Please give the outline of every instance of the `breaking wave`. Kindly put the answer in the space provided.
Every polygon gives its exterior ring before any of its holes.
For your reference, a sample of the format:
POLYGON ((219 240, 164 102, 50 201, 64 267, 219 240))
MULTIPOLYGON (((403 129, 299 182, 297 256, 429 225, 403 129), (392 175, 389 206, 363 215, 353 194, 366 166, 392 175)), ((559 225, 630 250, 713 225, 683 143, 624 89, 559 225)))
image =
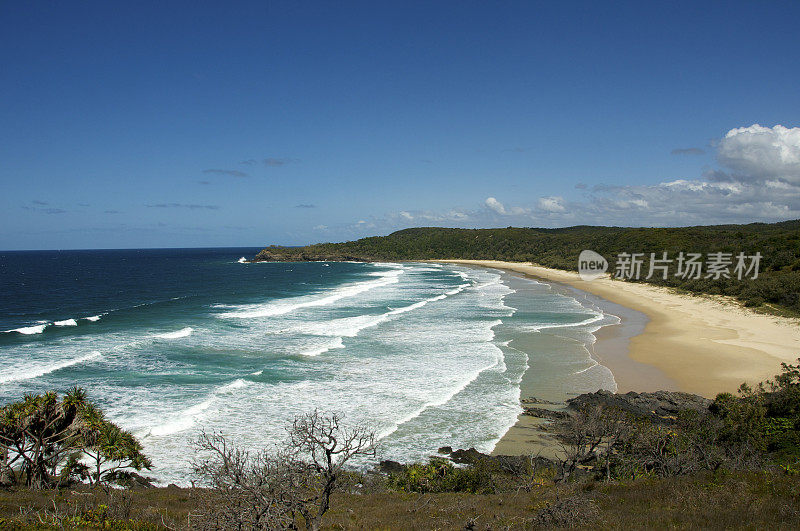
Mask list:
POLYGON ((86 355, 49 365, 36 366, 27 368, 18 372, 13 372, 9 374, 0 374, 0 383, 5 383, 13 381, 26 380, 35 378, 69 367, 73 366, 101 357, 100 351, 93 351, 86 355))
POLYGON ((190 336, 194 330, 192 327, 187 327, 177 331, 155 335, 155 337, 165 339, 174 339, 186 337, 190 336))
POLYGON ((349 284, 332 290, 323 297, 315 296, 304 296, 265 304, 244 306, 242 310, 217 314, 221 318, 254 318, 274 316, 287 314, 299 309, 313 307, 326 306, 348 297, 352 297, 379 287, 390 285, 399 282, 399 276, 404 273, 402 269, 394 269, 384 272, 371 272, 370 276, 378 276, 376 280, 370 280, 349 284))

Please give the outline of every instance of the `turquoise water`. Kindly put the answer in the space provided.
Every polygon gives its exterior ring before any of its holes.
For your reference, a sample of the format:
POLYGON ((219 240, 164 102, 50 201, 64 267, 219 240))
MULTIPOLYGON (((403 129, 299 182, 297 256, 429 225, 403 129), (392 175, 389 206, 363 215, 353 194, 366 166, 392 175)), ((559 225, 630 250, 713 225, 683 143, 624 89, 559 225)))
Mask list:
POLYGON ((96 251, 57 253, 3 253, 0 258, 5 286, 0 312, 0 404, 26 393, 82 385, 115 421, 139 436, 155 465, 151 474, 163 482, 188 483, 193 440, 201 429, 223 431, 244 446, 259 448, 282 442, 287 424, 295 414, 316 408, 344 413, 349 421, 368 424, 376 430, 381 442, 379 458, 403 461, 424 459, 444 445, 490 451, 519 415, 520 382, 527 369, 541 388, 540 397, 561 399, 575 392, 616 387, 611 373, 591 359, 592 331, 617 319, 546 285, 493 270, 434 264, 390 263, 239 263, 238 258, 254 254, 252 249, 212 249, 204 250, 96 251))

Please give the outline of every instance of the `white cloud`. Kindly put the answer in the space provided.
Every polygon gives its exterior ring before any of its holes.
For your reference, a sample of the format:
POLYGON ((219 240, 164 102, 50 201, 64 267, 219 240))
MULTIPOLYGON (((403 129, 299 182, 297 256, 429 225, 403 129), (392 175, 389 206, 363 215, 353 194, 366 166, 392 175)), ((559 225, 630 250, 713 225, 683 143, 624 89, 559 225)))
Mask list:
POLYGON ((701 224, 768 222, 800 218, 800 128, 787 128, 780 125, 770 128, 755 125, 730 130, 718 144, 717 157, 723 170, 709 170, 699 179, 675 179, 655 184, 579 186, 581 198, 567 199, 561 196, 541 196, 530 207, 508 206, 493 196, 470 208, 435 212, 429 211, 403 210, 351 226, 362 234, 367 229, 384 233, 411 226, 456 226, 472 228, 514 225, 523 226, 563 226, 581 224, 633 226, 681 226, 701 224))
POLYGON ((468 220, 469 218, 469 214, 460 211, 454 210, 450 210, 447 215, 447 217, 453 220, 460 221, 468 220))
POLYGON ((777 179, 800 185, 800 128, 789 128, 779 125, 770 128, 755 124, 748 127, 736 128, 729 131, 719 143, 717 159, 721 164, 734 172, 734 180, 751 181, 762 181, 770 179, 777 179))
POLYGON ((559 196, 553 196, 551 197, 543 197, 538 200, 537 207, 541 210, 548 212, 564 212, 566 209, 564 205, 564 199, 559 196))
POLYGON ((506 215, 507 213, 503 204, 499 202, 496 198, 492 197, 488 197, 485 201, 485 206, 498 214, 502 215, 506 215))
POLYGON ((531 210, 521 207, 515 207, 507 208, 499 201, 495 197, 490 197, 485 200, 484 205, 492 211, 500 215, 507 216, 518 216, 528 214, 531 210))

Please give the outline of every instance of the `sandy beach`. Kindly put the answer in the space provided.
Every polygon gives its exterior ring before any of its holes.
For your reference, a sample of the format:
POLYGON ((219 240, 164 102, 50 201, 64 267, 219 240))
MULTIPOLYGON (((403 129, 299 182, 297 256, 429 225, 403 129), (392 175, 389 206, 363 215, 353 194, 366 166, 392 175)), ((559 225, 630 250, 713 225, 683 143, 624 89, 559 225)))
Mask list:
MULTIPOLYGON (((598 361, 608 367, 614 375, 620 392, 662 389, 690 392, 712 398, 721 391, 735 392, 742 382, 753 384, 771 378, 779 371, 781 362, 794 362, 800 355, 800 324, 797 320, 756 313, 725 299, 678 294, 668 289, 645 284, 623 282, 606 277, 589 282, 583 281, 577 273, 541 267, 528 263, 493 261, 455 260, 447 262, 502 269, 569 286, 645 315, 647 319, 642 330, 626 339, 619 332, 620 325, 605 327, 597 332, 598 341, 594 348, 598 361)), ((533 418, 521 416, 521 420, 497 446, 495 453, 528 453, 532 449, 543 449, 533 418)), ((522 397, 535 396, 535 390, 522 388, 522 397)), ((622 320, 621 327, 627 322, 623 311, 622 320)))

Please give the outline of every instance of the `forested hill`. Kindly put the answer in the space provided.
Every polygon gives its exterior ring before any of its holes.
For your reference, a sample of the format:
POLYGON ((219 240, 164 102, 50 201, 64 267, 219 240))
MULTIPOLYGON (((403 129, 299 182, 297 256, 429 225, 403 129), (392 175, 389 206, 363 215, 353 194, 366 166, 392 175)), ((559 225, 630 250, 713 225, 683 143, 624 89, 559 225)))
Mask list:
POLYGON ((800 219, 771 224, 724 225, 675 228, 632 228, 581 226, 553 229, 525 228, 481 229, 422 228, 405 229, 382 237, 370 237, 348 242, 315 244, 303 247, 268 247, 255 256, 257 261, 361 260, 366 261, 385 260, 476 259, 529 262, 560 269, 576 271, 580 252, 586 248, 595 251, 608 259, 610 272, 615 273, 617 258, 620 253, 643 253, 642 280, 648 273, 650 253, 655 253, 660 259, 665 250, 673 263, 665 281, 659 271, 648 282, 677 287, 690 291, 735 296, 750 307, 766 304, 774 309, 789 310, 800 314, 800 219), (701 253, 702 260, 707 262, 710 253, 732 253, 729 271, 731 278, 708 276, 705 268, 700 278, 686 278, 676 274, 677 256, 681 253, 701 253), (758 278, 737 279, 735 274, 736 256, 741 252, 749 257, 761 253, 758 278))

